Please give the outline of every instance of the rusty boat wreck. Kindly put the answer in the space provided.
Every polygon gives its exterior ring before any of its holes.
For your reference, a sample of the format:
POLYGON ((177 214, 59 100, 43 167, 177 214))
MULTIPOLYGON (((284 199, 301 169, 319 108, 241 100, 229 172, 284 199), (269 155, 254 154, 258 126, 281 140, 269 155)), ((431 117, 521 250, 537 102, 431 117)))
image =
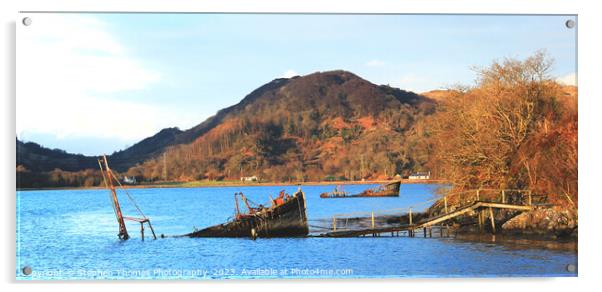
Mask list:
POLYGON ((341 188, 337 186, 334 191, 330 192, 322 193, 319 198, 344 198, 367 197, 398 197, 400 188, 401 181, 395 181, 389 183, 383 184, 373 188, 368 189, 358 194, 350 194, 341 190, 341 188))
POLYGON ((254 204, 241 193, 236 193, 235 197, 236 213, 232 221, 213 226, 184 235, 186 237, 246 237, 255 238, 260 237, 264 238, 275 237, 296 237, 307 236, 309 232, 306 213, 306 209, 305 194, 299 189, 295 194, 291 196, 281 191, 279 195, 276 199, 272 199, 269 207, 254 204), (245 213, 240 212, 239 197, 245 205, 248 211, 245 213))

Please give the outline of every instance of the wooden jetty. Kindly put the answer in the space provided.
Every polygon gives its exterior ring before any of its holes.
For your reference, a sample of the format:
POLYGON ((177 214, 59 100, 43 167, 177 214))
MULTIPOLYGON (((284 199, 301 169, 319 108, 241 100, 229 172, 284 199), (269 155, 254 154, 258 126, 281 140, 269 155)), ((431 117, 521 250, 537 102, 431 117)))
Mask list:
MULTIPOLYGON (((324 237, 356 237, 369 235, 378 237, 384 234, 389 234, 392 236, 406 235, 410 237, 414 237, 416 231, 422 229, 424 236, 427 237, 427 231, 432 238, 432 228, 439 229, 441 237, 446 229, 448 237, 450 233, 450 227, 444 223, 459 216, 470 214, 476 214, 479 228, 483 232, 487 217, 489 217, 492 234, 496 232, 494 216, 494 210, 510 210, 522 212, 534 209, 533 201, 533 197, 530 190, 497 190, 502 197, 492 198, 483 198, 481 191, 491 191, 491 189, 480 189, 450 194, 442 198, 443 204, 443 213, 430 217, 421 219, 419 222, 413 222, 413 218, 412 207, 407 209, 407 213, 398 215, 401 219, 402 215, 407 218, 405 223, 393 226, 376 227, 374 212, 370 212, 370 226, 366 228, 353 229, 337 228, 337 222, 342 219, 349 220, 348 218, 336 218, 341 215, 334 215, 332 222, 332 227, 331 231, 323 233, 317 236, 324 237), (450 211, 447 204, 448 197, 457 196, 474 191, 475 197, 464 198, 464 203, 458 208, 450 211), (517 199, 516 193, 520 194, 517 199)), ((433 203, 432 199, 424 203, 433 203)), ((442 201, 439 197, 436 201, 442 201)))

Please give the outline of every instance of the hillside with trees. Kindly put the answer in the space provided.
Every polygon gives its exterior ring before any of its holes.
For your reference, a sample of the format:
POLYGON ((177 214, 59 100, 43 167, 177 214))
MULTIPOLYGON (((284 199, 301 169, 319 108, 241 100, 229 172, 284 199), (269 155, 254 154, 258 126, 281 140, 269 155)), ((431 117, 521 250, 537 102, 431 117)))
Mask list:
MULTIPOLYGON (((202 180, 237 180, 246 176, 256 176, 265 182, 286 182, 387 179, 399 174, 403 176, 416 171, 431 171, 434 178, 450 180, 456 189, 489 188, 531 189, 535 192, 548 195, 551 200, 576 205, 578 200, 577 173, 578 118, 577 109, 577 87, 560 85, 549 73, 553 63, 544 53, 539 52, 525 60, 506 59, 477 70, 477 81, 473 85, 418 94, 383 85, 375 85, 347 71, 319 72, 300 77, 276 79, 256 89, 235 105, 225 109, 193 128, 183 131, 176 128, 165 129, 125 150, 114 153, 108 159, 121 174, 136 177, 139 182, 184 182, 202 180)), ((17 141, 17 187, 91 186, 100 184, 95 157, 87 157, 44 148, 36 144, 17 141)))
MULTIPOLYGON (((373 84, 349 72, 343 71, 317 72, 301 77, 275 79, 253 91, 237 104, 222 110, 197 126, 185 131, 174 128, 165 129, 125 150, 116 152, 109 156, 113 168, 142 182, 209 180, 237 180, 242 176, 257 176, 264 181, 272 182, 377 179, 387 178, 421 168, 427 157, 424 149, 413 149, 414 142, 407 140, 416 121, 434 112, 435 102, 417 94, 386 86, 373 84)), ((91 169, 96 170, 96 157, 70 154, 58 149, 51 150, 36 144, 17 141, 17 168, 20 179, 18 186, 24 187, 96 185, 100 182, 98 176, 84 184, 91 169)))
POLYGON ((375 85, 349 72, 343 71, 329 71, 288 79, 277 79, 263 86, 249 95, 220 118, 220 123, 190 143, 167 148, 164 154, 129 169, 127 174, 149 181, 237 180, 243 176, 258 176, 262 181, 281 182, 375 179, 391 178, 396 174, 406 174, 424 164, 426 157, 419 157, 410 144, 406 141, 416 121, 434 112, 436 104, 430 99, 392 87, 375 85))
POLYGON ((524 60, 508 59, 494 62, 489 66, 477 70, 478 81, 473 86, 449 90, 446 97, 440 92, 436 92, 438 103, 437 113, 421 120, 417 126, 424 129, 419 140, 433 150, 427 164, 438 176, 448 178, 457 189, 493 188, 516 189, 530 189, 539 194, 547 194, 549 199, 576 206, 578 198, 578 132, 577 89, 573 86, 563 86, 557 83, 549 73, 553 63, 542 51, 524 60))

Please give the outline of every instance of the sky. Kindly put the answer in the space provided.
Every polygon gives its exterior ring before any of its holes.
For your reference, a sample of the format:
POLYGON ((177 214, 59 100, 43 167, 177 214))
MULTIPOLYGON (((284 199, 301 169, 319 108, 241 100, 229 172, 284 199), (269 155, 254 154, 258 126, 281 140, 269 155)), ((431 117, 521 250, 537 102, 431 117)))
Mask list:
POLYGON ((578 20, 573 16, 426 15, 409 15, 197 14, 63 14, 37 13, 28 15, 32 21, 29 26, 17 23, 17 137, 22 140, 36 142, 48 147, 89 155, 108 154, 126 148, 166 127, 192 128, 223 108, 237 103, 254 89, 276 78, 304 75, 319 71, 348 70, 376 84, 385 84, 418 93, 458 85, 472 85, 476 77, 473 69, 507 57, 522 59, 543 48, 555 61, 551 74, 565 84, 576 84, 576 28, 570 29, 564 25, 568 19, 578 20))

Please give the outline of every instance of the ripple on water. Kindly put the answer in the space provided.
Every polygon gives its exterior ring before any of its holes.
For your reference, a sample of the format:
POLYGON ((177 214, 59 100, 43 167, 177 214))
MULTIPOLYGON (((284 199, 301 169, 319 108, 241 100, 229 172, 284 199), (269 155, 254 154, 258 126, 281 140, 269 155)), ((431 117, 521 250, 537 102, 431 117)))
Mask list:
MULTIPOLYGON (((30 265, 35 273, 49 273, 36 278, 80 279, 111 278, 192 278, 319 277, 417 277, 492 276, 576 276, 566 271, 566 264, 577 264, 577 253, 539 248, 514 248, 510 245, 495 243, 428 238, 290 238, 250 240, 246 239, 212 238, 203 239, 171 238, 141 241, 138 223, 128 223, 128 230, 133 239, 123 242, 117 240, 117 224, 105 190, 22 191, 17 193, 19 205, 17 264, 17 276, 21 279, 32 279, 20 273, 21 266, 30 265), (241 272, 267 268, 278 270, 301 271, 293 275, 249 275, 241 272), (206 270, 207 274, 185 274, 186 270, 206 270), (317 274, 302 273, 303 269, 322 271, 317 274), (63 270, 61 276, 50 273, 63 270), (340 274, 327 274, 331 270, 340 274)), ((129 191, 152 221, 157 235, 164 233, 169 235, 189 233, 195 226, 200 228, 224 222, 234 211, 233 192, 243 191, 254 202, 265 202, 267 197, 283 189, 292 194, 298 186, 270 187, 179 188, 171 189, 133 189, 129 191)), ((400 198, 382 198, 331 200, 320 199, 318 194, 330 190, 335 186, 308 186, 302 188, 306 194, 309 220, 331 218, 333 214, 400 208, 404 208, 431 198, 437 185, 402 185, 400 198)), ((135 211, 122 197, 124 214, 135 216, 135 211)), ((353 192, 362 190, 370 185, 346 185, 346 190, 353 192)))

